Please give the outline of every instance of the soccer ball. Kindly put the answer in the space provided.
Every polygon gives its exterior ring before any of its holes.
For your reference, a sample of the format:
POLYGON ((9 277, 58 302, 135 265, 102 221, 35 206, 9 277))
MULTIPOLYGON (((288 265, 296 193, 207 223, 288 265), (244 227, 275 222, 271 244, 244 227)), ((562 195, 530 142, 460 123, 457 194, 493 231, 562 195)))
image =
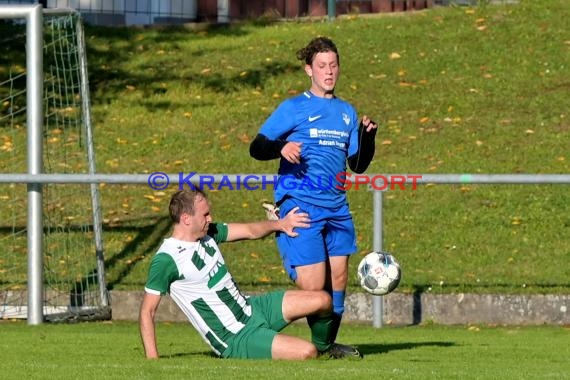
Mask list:
POLYGON ((391 254, 384 252, 370 252, 361 261, 358 267, 358 276, 362 287, 368 292, 375 295, 384 295, 393 291, 399 284, 401 277, 401 269, 399 264, 391 254))

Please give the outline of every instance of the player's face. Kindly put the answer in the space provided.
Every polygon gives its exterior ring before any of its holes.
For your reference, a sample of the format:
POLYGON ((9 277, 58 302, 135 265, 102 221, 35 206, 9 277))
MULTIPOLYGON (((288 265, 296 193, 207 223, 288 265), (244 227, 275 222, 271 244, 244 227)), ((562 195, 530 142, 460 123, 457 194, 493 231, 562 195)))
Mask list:
POLYGON ((312 83, 311 88, 311 92, 316 95, 322 97, 332 97, 337 80, 339 76, 340 70, 336 52, 330 52, 322 52, 316 54, 311 65, 306 65, 305 69, 307 74, 311 79, 312 83))
POLYGON ((193 233, 198 239, 203 237, 207 234, 208 227, 212 220, 210 213, 210 209, 208 201, 204 197, 199 197, 195 199, 194 210, 194 215, 189 216, 190 220, 190 224, 193 233))

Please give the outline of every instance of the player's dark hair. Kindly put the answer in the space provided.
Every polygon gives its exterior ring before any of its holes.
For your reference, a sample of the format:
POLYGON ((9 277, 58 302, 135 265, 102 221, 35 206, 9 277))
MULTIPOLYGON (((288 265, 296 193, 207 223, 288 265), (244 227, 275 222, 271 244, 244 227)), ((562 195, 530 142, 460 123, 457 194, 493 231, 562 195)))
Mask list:
POLYGON ((311 65, 317 53, 328 52, 332 52, 336 53, 338 63, 340 64, 340 59, 337 48, 333 41, 326 37, 317 37, 310 41, 307 46, 297 51, 296 55, 298 59, 304 61, 307 65, 311 65))
POLYGON ((169 212, 170 218, 173 223, 180 223, 180 218, 183 213, 186 213, 190 215, 194 215, 195 209, 195 203, 197 199, 202 198, 208 200, 206 195, 201 189, 195 188, 197 189, 188 189, 180 190, 173 194, 170 201, 169 208, 169 212))

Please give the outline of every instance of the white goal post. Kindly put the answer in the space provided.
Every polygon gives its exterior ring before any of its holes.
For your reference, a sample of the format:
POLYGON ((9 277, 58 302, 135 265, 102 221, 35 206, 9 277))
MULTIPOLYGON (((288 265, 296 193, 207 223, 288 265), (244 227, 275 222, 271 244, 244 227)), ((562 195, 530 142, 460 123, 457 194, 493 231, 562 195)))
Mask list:
MULTIPOLYGON (((27 93, 26 97, 27 109, 26 115, 28 130, 28 174, 41 174, 42 146, 41 134, 43 123, 42 119, 43 115, 42 99, 43 93, 42 66, 43 62, 42 43, 43 16, 41 4, 34 6, 13 6, 0 8, 0 18, 13 19, 19 19, 24 18, 26 22, 26 57, 27 75, 26 79, 27 93)), ((42 270, 42 196, 41 185, 29 184, 28 189, 28 306, 28 324, 36 325, 42 323, 43 319, 42 290, 43 275, 42 270)))
MULTIPOLYGON (((0 20, 11 20, 15 25, 25 23, 25 42, 20 45, 25 51, 25 68, 19 69, 25 77, 25 89, 12 90, 20 75, 13 75, 9 66, 10 78, 4 82, 0 77, 0 91, 5 83, 11 93, 1 92, 0 127, 8 131, 15 122, 18 136, 25 134, 27 175, 33 177, 45 174, 68 173, 53 169, 46 172, 46 156, 73 173, 94 175, 95 166, 86 57, 81 19, 76 11, 69 9, 43 9, 41 5, 0 5, 0 20), (79 151, 60 163, 54 152, 67 150, 72 143, 79 151), (46 73, 44 55, 57 66, 46 73), (25 99, 16 104, 13 98, 25 92, 25 99), (51 34, 52 42, 43 42, 46 34, 51 34), (59 35, 59 28, 71 28, 72 32, 66 30, 59 35), (25 115, 18 115, 19 110, 25 108, 25 115), (44 51, 52 44, 54 51, 44 51), (49 28, 43 28, 49 18, 49 28), (67 17, 63 22, 57 17, 67 17), (44 148, 48 142, 52 147, 44 148), (49 140, 50 135, 57 135, 49 140), (61 145, 56 145, 59 138, 61 145)), ((77 194, 65 195, 53 185, 50 189, 47 183, 13 181, 27 186, 27 215, 24 229, 27 236, 27 277, 25 282, 18 278, 18 284, 6 289, 0 288, 0 319, 26 317, 28 325, 40 324, 45 320, 110 319, 110 307, 108 293, 106 288, 102 233, 102 222, 98 186, 94 183, 83 187, 90 201, 92 209, 88 218, 63 213, 78 212, 70 200, 77 194), (91 256, 93 261, 86 268, 78 268, 78 262, 87 261, 83 258, 74 258, 68 253, 59 255, 67 249, 91 256), (63 237, 63 244, 50 236, 67 233, 74 236, 63 237), (82 242, 70 248, 77 241, 83 241, 88 237, 91 241, 92 249, 82 242), (46 205, 46 200, 56 195, 57 205, 46 205), (51 288, 60 274, 67 278, 51 288), (46 209, 55 210, 58 218, 51 217, 46 209), (18 297, 23 298, 23 287, 26 291, 25 300, 13 301, 18 297), (51 255, 50 248, 59 251, 51 255), (46 259, 46 249, 52 261, 46 259), (44 194, 49 188, 49 197, 44 194)), ((2 284, 10 283, 11 268, 6 269, 11 259, 0 260, 0 272, 8 273, 2 284)), ((12 168, 2 167, 9 172, 0 176, 17 174, 12 168)), ((13 202, 24 200, 14 198, 13 202)), ((85 201, 79 207, 85 208, 85 201)), ((7 39, 12 36, 1 36, 7 39)))

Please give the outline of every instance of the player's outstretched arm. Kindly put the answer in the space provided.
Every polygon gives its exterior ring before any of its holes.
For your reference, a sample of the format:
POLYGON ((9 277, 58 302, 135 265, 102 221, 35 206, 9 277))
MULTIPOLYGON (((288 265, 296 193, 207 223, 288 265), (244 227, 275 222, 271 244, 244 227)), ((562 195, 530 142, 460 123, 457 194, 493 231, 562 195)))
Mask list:
POLYGON ((267 220, 249 223, 232 223, 228 224, 228 236, 226 241, 249 240, 261 238, 275 232, 281 232, 285 233, 289 236, 294 237, 299 234, 294 230, 297 228, 304 228, 309 227, 310 220, 308 214, 303 212, 298 212, 298 207, 295 207, 284 217, 278 220, 267 220))
POLYGON ((159 358, 156 342, 154 318, 157 309, 161 299, 160 295, 151 294, 145 292, 141 305, 139 315, 139 325, 140 333, 145 352, 146 359, 155 359, 159 358))
POLYGON ((351 170, 357 173, 362 173, 367 169, 373 158, 375 153, 375 138, 377 130, 377 124, 366 116, 364 115, 360 124, 358 133, 359 135, 359 147, 357 152, 348 158, 348 164, 351 170))

